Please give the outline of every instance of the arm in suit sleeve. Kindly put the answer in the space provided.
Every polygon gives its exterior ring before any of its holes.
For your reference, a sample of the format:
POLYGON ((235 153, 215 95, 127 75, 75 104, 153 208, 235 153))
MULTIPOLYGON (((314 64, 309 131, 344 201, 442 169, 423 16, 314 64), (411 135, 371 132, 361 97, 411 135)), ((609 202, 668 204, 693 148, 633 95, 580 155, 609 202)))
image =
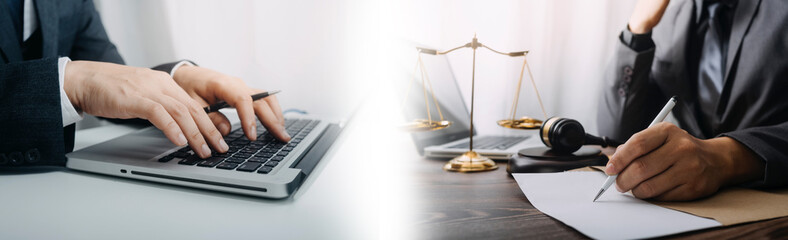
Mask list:
POLYGON ((179 61, 167 63, 156 66, 151 69, 161 71, 168 73, 170 76, 174 76, 175 71, 181 66, 185 65, 198 66, 193 61, 187 60, 184 59, 179 61))
POLYGON ((0 65, 0 167, 34 165, 62 165, 65 161, 64 127, 62 121, 58 75, 58 58, 46 58, 34 60, 4 64, 0 65))
POLYGON ((765 162, 764 180, 752 183, 753 186, 770 187, 788 186, 788 178, 785 177, 788 172, 788 150, 785 149, 788 144, 788 122, 776 125, 749 128, 726 133, 719 135, 730 137, 736 140, 746 146, 765 162))
MULTIPOLYGON (((80 10, 80 29, 69 56, 73 60, 85 60, 107 62, 121 64, 125 64, 116 47, 109 39, 102 22, 99 14, 96 10, 92 0, 87 0, 82 6, 80 10)), ((187 60, 182 60, 174 62, 162 64, 152 68, 153 69, 170 73, 185 62, 194 65, 194 62, 187 60)))
MULTIPOLYGON (((73 60, 85 60, 107 62, 121 64, 125 64, 116 47, 109 39, 102 22, 99 14, 96 10, 92 0, 87 0, 82 6, 80 10, 80 29, 72 47, 69 57, 73 60)), ((179 61, 162 64, 151 69, 167 72, 172 75, 172 71, 176 69, 184 63, 196 65, 193 61, 186 60, 179 61)))
MULTIPOLYGON (((75 40, 69 57, 73 60, 85 60, 107 62, 121 64, 125 64, 116 47, 109 39, 102 22, 99 14, 96 10, 92 0, 87 0, 82 6, 80 14, 80 30, 75 40)), ((170 73, 185 62, 194 65, 194 63, 188 60, 183 60, 174 62, 162 64, 152 68, 153 69, 170 73)))
MULTIPOLYGON (((58 58, 53 56, 42 59, 8 63, 0 65, 0 126, 0 167, 39 165, 63 165, 66 159, 64 154, 73 148, 74 136, 74 125, 63 127, 61 107, 58 65, 58 58)), ((77 25, 73 43, 70 48, 59 52, 65 53, 74 60, 86 60, 119 63, 124 63, 114 45, 109 40, 99 16, 92 1, 87 0, 73 8, 74 18, 60 18, 72 21, 60 22, 61 26, 77 25)))
POLYGON ((605 74, 603 93, 599 104, 598 119, 599 134, 624 142, 633 134, 647 127, 661 107, 662 94, 655 82, 650 76, 652 64, 656 48, 649 34, 634 35, 626 28, 621 34, 615 48, 615 53, 605 74))
POLYGON ((79 23, 77 23, 79 27, 72 47, 69 56, 73 60, 85 60, 107 62, 121 64, 125 63, 114 44, 110 41, 104 27, 99 14, 96 10, 92 0, 84 1, 79 10, 78 14, 79 23))

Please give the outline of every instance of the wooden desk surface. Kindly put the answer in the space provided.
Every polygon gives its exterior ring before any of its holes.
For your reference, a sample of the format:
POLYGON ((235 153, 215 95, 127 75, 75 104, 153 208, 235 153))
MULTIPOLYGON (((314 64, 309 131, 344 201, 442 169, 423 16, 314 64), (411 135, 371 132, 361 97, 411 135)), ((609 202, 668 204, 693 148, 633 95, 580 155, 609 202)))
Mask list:
MULTIPOLYGON (((447 160, 423 159, 416 169, 418 199, 416 203, 419 214, 418 233, 426 239, 587 239, 584 235, 564 224, 542 213, 533 207, 521 191, 513 178, 509 177, 506 171, 506 163, 498 163, 499 169, 493 171, 477 173, 455 173, 441 170, 447 160)), ((703 230, 671 236, 668 238, 717 239, 760 238, 788 238, 788 217, 728 227, 703 230)))

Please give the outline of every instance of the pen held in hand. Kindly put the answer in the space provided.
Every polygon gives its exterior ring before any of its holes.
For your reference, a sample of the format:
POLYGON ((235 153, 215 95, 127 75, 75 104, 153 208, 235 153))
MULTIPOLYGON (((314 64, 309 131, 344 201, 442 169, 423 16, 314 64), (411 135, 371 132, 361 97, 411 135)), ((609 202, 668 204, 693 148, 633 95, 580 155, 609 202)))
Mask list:
MULTIPOLYGON (((223 101, 219 101, 203 109, 207 113, 215 112, 219 110, 219 109, 231 107, 227 102, 223 101)), ((259 93, 252 95, 251 94, 252 101, 254 101, 282 92, 279 90, 273 90, 275 91, 270 91, 259 93)))
MULTIPOLYGON (((663 121, 671 111, 675 105, 677 101, 676 96, 673 96, 666 104, 651 123, 648 127, 651 127, 663 121)), ((598 193, 593 200, 594 203, 615 181, 618 175, 614 175, 608 176, 608 177, 598 193)))

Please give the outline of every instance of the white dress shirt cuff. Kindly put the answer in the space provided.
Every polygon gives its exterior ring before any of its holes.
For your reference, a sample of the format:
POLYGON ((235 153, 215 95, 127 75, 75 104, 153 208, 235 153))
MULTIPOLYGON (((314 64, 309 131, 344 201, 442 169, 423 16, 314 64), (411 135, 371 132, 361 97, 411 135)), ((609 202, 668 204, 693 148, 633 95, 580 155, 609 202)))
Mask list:
POLYGON ((178 68, 179 68, 184 65, 191 66, 195 66, 191 62, 186 60, 181 60, 183 61, 178 62, 171 70, 169 74, 170 74, 171 77, 174 77, 174 75, 178 68))
POLYGON ((66 67, 67 63, 71 61, 69 57, 60 57, 58 61, 58 75, 60 90, 60 98, 63 127, 70 125, 77 122, 83 119, 81 111, 78 112, 71 103, 64 89, 64 80, 66 67))

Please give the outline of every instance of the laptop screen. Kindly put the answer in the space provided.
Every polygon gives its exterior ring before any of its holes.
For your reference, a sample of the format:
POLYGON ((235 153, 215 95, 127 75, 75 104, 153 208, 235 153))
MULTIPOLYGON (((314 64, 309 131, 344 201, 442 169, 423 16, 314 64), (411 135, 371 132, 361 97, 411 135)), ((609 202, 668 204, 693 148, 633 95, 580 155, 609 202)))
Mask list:
MULTIPOLYGON (((450 127, 438 130, 412 133, 413 138, 421 154, 425 147, 447 143, 459 139, 469 137, 469 127, 470 117, 457 83, 453 75, 448 59, 445 55, 432 55, 422 54, 422 60, 434 92, 430 90, 429 84, 426 85, 426 97, 432 118, 435 121, 440 120, 440 115, 436 107, 432 97, 433 92, 439 104, 443 119, 453 122, 450 127)), ((422 86, 422 79, 419 71, 410 75, 409 88, 409 92, 403 110, 407 121, 411 121, 415 119, 427 119, 427 115, 424 90, 422 86)), ((404 93, 407 91, 400 91, 404 93)))

